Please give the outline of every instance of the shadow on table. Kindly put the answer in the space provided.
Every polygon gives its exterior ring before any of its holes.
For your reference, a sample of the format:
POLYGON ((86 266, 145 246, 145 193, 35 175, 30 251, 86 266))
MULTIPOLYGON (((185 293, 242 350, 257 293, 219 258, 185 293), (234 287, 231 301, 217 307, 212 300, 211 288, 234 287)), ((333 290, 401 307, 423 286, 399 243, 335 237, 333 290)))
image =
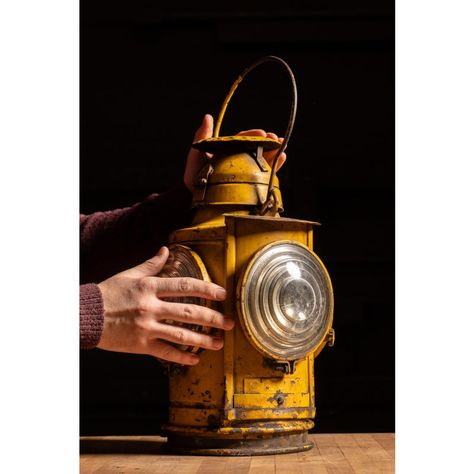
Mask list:
POLYGON ((80 454, 168 454, 165 448, 166 444, 166 440, 144 440, 122 439, 93 439, 89 438, 80 440, 80 454))

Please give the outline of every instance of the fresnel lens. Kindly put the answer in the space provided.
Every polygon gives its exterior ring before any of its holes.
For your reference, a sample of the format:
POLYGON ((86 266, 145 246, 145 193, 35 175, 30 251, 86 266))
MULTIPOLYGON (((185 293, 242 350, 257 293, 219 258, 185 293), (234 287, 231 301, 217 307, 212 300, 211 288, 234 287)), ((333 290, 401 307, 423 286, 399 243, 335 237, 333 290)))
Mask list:
POLYGON ((245 328, 256 342, 259 350, 269 357, 287 360, 297 360, 303 358, 318 346, 326 333, 329 325, 332 312, 332 291, 327 272, 318 257, 306 247, 295 242, 278 242, 262 248, 249 263, 245 271, 240 289, 240 312, 245 328))
MULTIPOLYGON (((206 281, 210 281, 207 271, 200 257, 188 247, 181 245, 171 245, 169 248, 169 257, 164 267, 157 276, 166 278, 189 277, 199 279, 206 281)), ((198 297, 168 297, 162 299, 172 302, 195 304, 205 306, 209 306, 209 301, 198 297)), ((182 326, 195 331, 208 334, 211 330, 210 328, 192 324, 188 324, 172 320, 165 320, 164 323, 178 326, 182 326)), ((180 344, 167 343, 172 344, 181 350, 195 353, 199 352, 199 348, 180 344)))

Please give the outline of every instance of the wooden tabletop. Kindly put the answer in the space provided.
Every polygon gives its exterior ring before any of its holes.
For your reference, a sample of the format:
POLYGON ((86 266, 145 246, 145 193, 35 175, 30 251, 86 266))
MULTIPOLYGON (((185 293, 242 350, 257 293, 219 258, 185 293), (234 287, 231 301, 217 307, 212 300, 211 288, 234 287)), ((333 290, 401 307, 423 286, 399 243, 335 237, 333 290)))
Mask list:
POLYGON ((359 474, 394 473, 394 433, 366 434, 311 434, 310 437, 316 446, 310 451, 292 454, 240 457, 180 456, 163 454, 161 448, 167 439, 156 436, 119 436, 81 437, 80 474, 95 473, 99 474, 111 473, 115 474, 126 473, 221 474, 225 473, 244 474, 344 474, 355 473, 359 474))

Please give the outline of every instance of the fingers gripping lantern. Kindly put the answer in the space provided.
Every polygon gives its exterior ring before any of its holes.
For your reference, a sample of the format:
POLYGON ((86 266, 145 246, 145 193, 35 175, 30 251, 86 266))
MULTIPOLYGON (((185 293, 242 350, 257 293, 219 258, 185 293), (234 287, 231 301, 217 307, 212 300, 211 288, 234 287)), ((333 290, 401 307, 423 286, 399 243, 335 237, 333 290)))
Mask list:
MULTIPOLYGON (((170 253, 167 261, 165 265, 158 275, 160 277, 172 278, 175 277, 189 277, 203 280, 209 282, 210 278, 202 261, 197 254, 187 247, 180 245, 175 245, 170 248, 170 253)), ((164 301, 194 304, 205 306, 210 306, 207 299, 196 297, 165 297, 164 301)), ((165 320, 164 323, 179 326, 183 326, 195 331, 207 334, 211 333, 211 328, 192 324, 188 324, 177 321, 169 320, 165 320)), ((199 352, 199 347, 183 345, 184 344, 175 344, 178 349, 195 353, 199 352)))
MULTIPOLYGON (((224 333, 224 348, 219 351, 201 351, 199 364, 195 366, 171 366, 169 372, 170 407, 169 421, 165 427, 169 449, 178 453, 216 455, 242 455, 288 453, 311 449, 308 432, 314 425, 312 420, 316 414, 314 390, 314 359, 326 344, 332 345, 334 341, 333 320, 333 293, 329 275, 321 260, 313 251, 313 227, 319 223, 280 217, 283 207, 276 169, 276 164, 290 137, 296 112, 297 97, 295 80, 289 66, 279 58, 270 56, 260 60, 243 72, 234 83, 222 106, 212 138, 193 143, 194 148, 214 154, 197 178, 193 200, 195 215, 192 226, 174 231, 170 238, 171 257, 161 276, 190 276, 213 282, 227 289, 227 298, 217 309, 236 320, 235 329, 224 333), (284 67, 292 82, 292 104, 289 124, 282 142, 264 137, 219 136, 222 120, 231 97, 244 77, 257 66, 269 62, 275 62, 284 67), (271 167, 264 159, 263 152, 276 149, 276 156, 271 167)), ((182 350, 197 352, 198 348, 183 345, 182 350)), ((202 332, 211 332, 207 327, 191 327, 202 332)), ((206 301, 191 301, 202 305, 206 301)))

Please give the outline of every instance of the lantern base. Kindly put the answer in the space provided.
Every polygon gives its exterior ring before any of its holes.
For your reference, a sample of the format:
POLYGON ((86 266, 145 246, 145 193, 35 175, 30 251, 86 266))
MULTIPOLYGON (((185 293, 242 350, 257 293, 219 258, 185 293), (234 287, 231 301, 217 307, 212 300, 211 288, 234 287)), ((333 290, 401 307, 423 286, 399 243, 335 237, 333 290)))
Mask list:
POLYGON ((164 428, 169 438, 165 448, 169 453, 196 455, 223 456, 240 456, 286 454, 310 450, 315 445, 308 439, 308 429, 314 425, 309 419, 307 423, 301 421, 297 422, 298 426, 291 426, 292 422, 261 422, 241 427, 223 427, 212 430, 193 427, 175 426, 168 425, 164 428))

